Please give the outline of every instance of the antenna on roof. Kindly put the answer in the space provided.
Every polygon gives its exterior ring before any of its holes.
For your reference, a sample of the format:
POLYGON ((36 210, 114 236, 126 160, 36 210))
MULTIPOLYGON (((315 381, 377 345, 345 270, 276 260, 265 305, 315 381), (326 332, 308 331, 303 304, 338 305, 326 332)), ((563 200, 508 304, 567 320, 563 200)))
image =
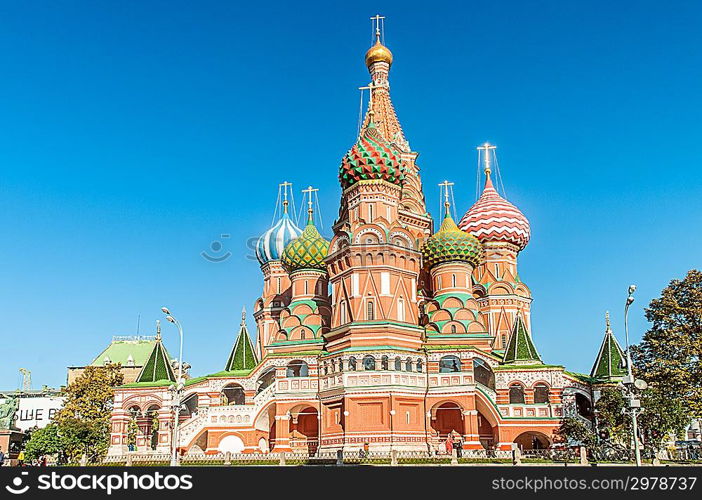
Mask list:
POLYGON ((136 334, 138 336, 140 332, 140 313, 138 313, 137 323, 136 334))

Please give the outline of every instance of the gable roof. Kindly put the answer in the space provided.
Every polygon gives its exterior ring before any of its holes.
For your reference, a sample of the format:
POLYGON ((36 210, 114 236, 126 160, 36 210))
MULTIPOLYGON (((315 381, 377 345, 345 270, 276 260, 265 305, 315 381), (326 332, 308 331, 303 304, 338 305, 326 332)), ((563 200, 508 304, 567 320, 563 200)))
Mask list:
POLYGON ((610 324, 609 311, 606 314, 606 329, 604 338, 591 372, 591 376, 600 380, 608 380, 606 381, 618 380, 624 377, 627 373, 626 363, 623 349, 622 349, 612 331, 610 324))
POLYGON ((155 337, 113 337, 111 342, 90 364, 90 366, 103 366, 106 362, 113 363, 120 363, 124 366, 143 366, 149 358, 155 344, 155 337))
POLYGON ((537 351, 520 315, 518 313, 504 354, 503 363, 531 364, 532 363, 543 363, 537 351))
POLYGON ((246 312, 244 308, 242 311, 242 318, 238 335, 233 346, 225 366, 225 371, 246 370, 250 370, 257 366, 258 362, 246 324, 246 312))

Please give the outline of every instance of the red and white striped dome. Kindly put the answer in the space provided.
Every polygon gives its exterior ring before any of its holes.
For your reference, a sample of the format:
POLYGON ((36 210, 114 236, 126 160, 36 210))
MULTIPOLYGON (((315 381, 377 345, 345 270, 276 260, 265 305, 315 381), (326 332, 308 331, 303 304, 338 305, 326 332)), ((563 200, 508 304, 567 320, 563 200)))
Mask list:
POLYGON ((524 249, 530 240, 530 226, 528 221, 518 208, 500 196, 493 186, 490 177, 488 176, 482 194, 478 200, 465 214, 459 224, 460 229, 472 234, 481 241, 503 241, 516 245, 520 251, 524 249))

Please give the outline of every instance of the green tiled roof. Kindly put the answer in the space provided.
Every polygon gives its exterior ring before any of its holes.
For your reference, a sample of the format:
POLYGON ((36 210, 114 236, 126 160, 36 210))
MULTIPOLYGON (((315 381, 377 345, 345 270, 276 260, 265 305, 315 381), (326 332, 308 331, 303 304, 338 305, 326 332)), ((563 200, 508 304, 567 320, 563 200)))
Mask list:
POLYGON ((114 340, 91 362, 90 366, 103 366, 108 359, 110 363, 121 363, 124 367, 132 364, 135 366, 143 366, 147 361, 156 341, 152 336, 152 340, 114 340))
POLYGON ((176 378, 172 367, 170 358, 161 340, 160 335, 157 335, 153 348, 145 364, 136 381, 138 383, 147 382, 168 381, 175 382, 176 378))
POLYGON ((620 379, 627 374, 625 358, 623 350, 617 341, 611 329, 609 317, 609 313, 606 314, 606 332, 602 343, 590 375, 595 379, 610 381, 616 379, 620 379))
POLYGON ((236 339, 225 366, 225 371, 251 370, 257 366, 258 362, 246 324, 246 313, 242 310, 242 318, 238 335, 236 339))
POLYGON ((537 351, 520 315, 517 315, 513 329, 505 352, 503 361, 505 364, 514 363, 526 364, 537 363, 543 363, 537 351))

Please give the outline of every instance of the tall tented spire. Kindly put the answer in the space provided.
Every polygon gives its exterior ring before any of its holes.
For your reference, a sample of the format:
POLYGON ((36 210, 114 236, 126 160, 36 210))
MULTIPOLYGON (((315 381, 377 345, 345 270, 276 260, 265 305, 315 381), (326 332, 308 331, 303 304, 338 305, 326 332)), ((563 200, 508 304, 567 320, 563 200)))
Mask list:
POLYGON ((413 152, 401 126, 396 113, 390 96, 389 71, 393 61, 393 56, 391 52, 384 44, 384 16, 377 15, 371 18, 374 26, 374 43, 366 53, 365 60, 371 77, 371 81, 368 86, 361 88, 369 91, 369 101, 367 111, 362 123, 359 136, 364 138, 366 130, 373 124, 383 138, 400 154, 403 165, 407 175, 402 190, 400 204, 400 210, 410 225, 418 227, 426 235, 430 234, 431 221, 427 213, 419 170, 419 166, 415 163, 418 153, 413 152))
POLYGON ((176 378, 173 369, 169 356, 162 342, 161 335, 160 322, 157 320, 157 326, 156 339, 152 351, 137 378, 135 382, 147 382, 168 381, 175 382, 176 378))
POLYGON ((625 356, 623 351, 612 331, 610 321, 609 312, 606 312, 606 329, 604 338, 591 372, 591 376, 602 381, 615 381, 620 380, 627 375, 625 356))
POLYGON ((258 363, 246 324, 246 311, 244 307, 242 310, 242 317, 239 332, 227 361, 225 368, 226 371, 248 370, 255 368, 258 363))
POLYGON ((520 315, 518 314, 516 318, 512 332, 506 348, 503 360, 504 363, 529 364, 541 363, 542 361, 537 351, 520 315))

